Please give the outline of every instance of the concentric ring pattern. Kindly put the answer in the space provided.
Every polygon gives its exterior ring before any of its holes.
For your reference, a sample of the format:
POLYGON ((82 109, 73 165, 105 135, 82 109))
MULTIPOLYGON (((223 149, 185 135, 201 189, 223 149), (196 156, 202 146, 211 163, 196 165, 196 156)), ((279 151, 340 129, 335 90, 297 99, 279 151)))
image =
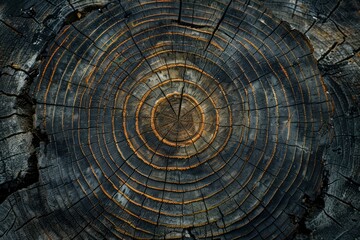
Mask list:
POLYGON ((246 1, 139 1, 122 1, 108 5, 101 14, 96 10, 75 23, 65 26, 50 46, 38 80, 32 85, 32 91, 38 103, 36 111, 38 121, 50 137, 47 157, 57 159, 64 188, 51 192, 67 205, 75 223, 95 235, 110 238, 163 239, 190 237, 198 239, 206 238, 285 239, 295 232, 297 222, 290 216, 302 216, 305 210, 301 200, 305 197, 314 198, 321 183, 321 134, 331 112, 325 88, 308 42, 301 34, 275 18, 255 3, 246 1))

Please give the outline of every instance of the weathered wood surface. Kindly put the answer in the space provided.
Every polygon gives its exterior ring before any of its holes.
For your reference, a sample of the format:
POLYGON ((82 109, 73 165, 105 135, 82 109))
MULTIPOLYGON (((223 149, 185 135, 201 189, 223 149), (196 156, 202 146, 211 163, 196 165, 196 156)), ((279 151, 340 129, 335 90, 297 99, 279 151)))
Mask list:
POLYGON ((174 239, 354 239, 359 237, 360 182, 359 171, 359 90, 360 5, 357 0, 341 1, 234 1, 45 1, 4 1, 0 3, 0 158, 0 239, 174 239))
POLYGON ((360 237, 360 216, 359 212, 360 206, 359 186, 360 181, 359 136, 359 104, 360 78, 359 72, 360 60, 359 56, 360 44, 360 5, 359 1, 298 1, 291 3, 287 1, 265 1, 265 6, 271 8, 275 14, 281 18, 285 18, 294 28, 306 33, 314 48, 314 54, 328 90, 333 102, 335 114, 332 118, 329 126, 332 130, 334 137, 331 143, 327 148, 323 156, 327 178, 323 195, 323 200, 313 213, 309 214, 306 226, 314 239, 355 239, 360 237), (291 18, 285 15, 290 12, 292 13, 291 18))

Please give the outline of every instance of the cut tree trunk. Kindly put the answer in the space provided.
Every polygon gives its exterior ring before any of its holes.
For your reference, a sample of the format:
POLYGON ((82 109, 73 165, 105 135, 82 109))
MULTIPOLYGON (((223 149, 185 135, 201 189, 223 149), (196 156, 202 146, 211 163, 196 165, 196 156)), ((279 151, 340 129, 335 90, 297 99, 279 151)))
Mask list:
POLYGON ((290 0, 146 1, 74 0, 6 1, 0 4, 0 238, 7 239, 360 239, 360 124, 359 120, 360 84, 360 3, 356 0, 320 1, 290 0))

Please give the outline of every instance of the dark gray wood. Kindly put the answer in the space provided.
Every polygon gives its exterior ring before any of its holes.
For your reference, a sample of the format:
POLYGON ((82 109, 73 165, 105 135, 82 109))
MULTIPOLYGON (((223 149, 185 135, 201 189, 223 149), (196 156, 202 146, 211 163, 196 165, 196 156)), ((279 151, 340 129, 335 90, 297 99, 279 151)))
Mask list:
MULTIPOLYGON (((328 93, 332 99, 335 112, 326 128, 330 128, 333 136, 330 143, 326 148, 323 157, 325 167, 323 188, 321 197, 315 207, 311 208, 304 220, 303 231, 305 239, 309 237, 316 239, 357 239, 360 235, 360 219, 359 208, 360 204, 359 187, 359 104, 359 69, 360 61, 359 54, 360 44, 358 40, 360 36, 360 19, 359 12, 360 6, 358 1, 296 1, 292 3, 285 1, 264 1, 265 6, 269 8, 278 16, 286 20, 295 28, 305 33, 310 40, 314 50, 314 55, 318 62, 318 66, 324 78, 328 93), (291 13, 291 17, 287 14, 291 13)), ((299 235, 300 240, 302 235, 299 235)))
POLYGON ((227 0, 221 1, 119 1, 91 0, 77 1, 45 0, 41 1, 5 1, 0 4, 0 214, 0 238, 9 239, 307 239, 355 239, 360 236, 359 229, 359 64, 360 6, 356 0, 327 2, 298 0, 262 1, 227 0))

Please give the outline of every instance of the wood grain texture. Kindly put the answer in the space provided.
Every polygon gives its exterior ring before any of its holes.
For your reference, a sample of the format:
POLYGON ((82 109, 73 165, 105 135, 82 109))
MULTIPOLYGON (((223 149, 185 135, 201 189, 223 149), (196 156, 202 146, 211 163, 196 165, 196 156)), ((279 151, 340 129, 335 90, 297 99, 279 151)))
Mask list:
POLYGON ((290 239, 353 239, 359 236, 359 99, 359 5, 354 1, 329 3, 306 1, 245 1, 241 0, 213 1, 74 1, 43 1, 9 2, 0 3, 0 47, 1 51, 0 112, 0 157, 0 238, 9 239, 290 239), (342 220, 346 215, 351 221, 342 220))
POLYGON ((359 188, 359 142, 359 69, 360 61, 359 54, 360 44, 359 39, 360 35, 360 6, 358 1, 292 1, 264 1, 265 6, 269 8, 278 16, 283 17, 295 28, 305 33, 310 40, 314 48, 314 55, 317 60, 320 71, 328 88, 328 93, 332 98, 335 111, 335 115, 331 118, 328 126, 332 132, 333 137, 331 143, 325 150, 323 157, 325 164, 325 187, 323 191, 323 198, 308 215, 305 222, 306 232, 312 234, 301 236, 305 238, 324 239, 357 239, 360 235, 360 218, 359 209, 360 203, 359 188), (291 18, 285 16, 292 11, 291 18))

